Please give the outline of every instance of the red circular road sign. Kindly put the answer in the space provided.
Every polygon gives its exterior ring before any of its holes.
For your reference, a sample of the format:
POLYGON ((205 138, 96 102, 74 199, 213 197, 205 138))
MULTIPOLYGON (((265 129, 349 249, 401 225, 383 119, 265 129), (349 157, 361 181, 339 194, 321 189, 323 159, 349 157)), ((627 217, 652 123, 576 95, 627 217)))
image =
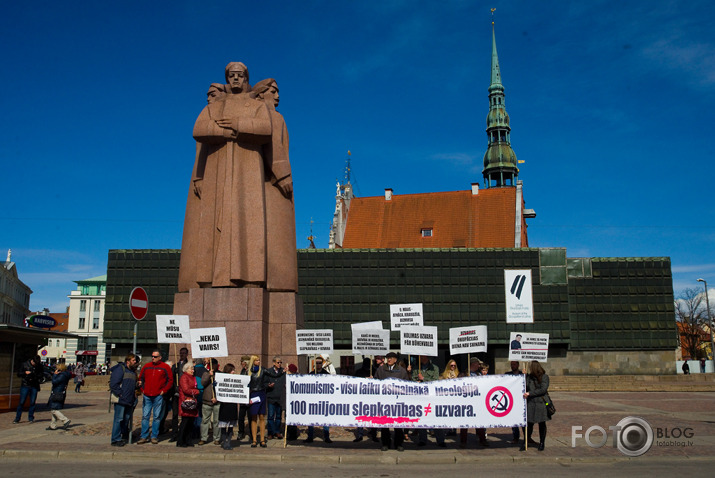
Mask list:
POLYGON ((139 287, 135 287, 131 292, 129 300, 129 305, 132 316, 137 320, 141 320, 146 317, 148 310, 148 296, 146 292, 143 288, 139 287))

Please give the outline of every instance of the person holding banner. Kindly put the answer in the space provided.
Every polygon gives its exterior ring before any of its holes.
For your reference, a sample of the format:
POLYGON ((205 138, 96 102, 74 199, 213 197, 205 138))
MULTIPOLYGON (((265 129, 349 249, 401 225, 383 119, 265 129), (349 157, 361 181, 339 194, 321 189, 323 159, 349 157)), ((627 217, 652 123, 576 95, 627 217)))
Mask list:
MULTIPOLYGON (((409 376, 406 370, 397 364, 398 356, 393 352, 389 352, 385 357, 386 363, 379 367, 375 374, 375 379, 382 380, 390 378, 404 380, 409 380, 409 376)), ((404 441, 404 431, 400 428, 394 428, 394 445, 396 450, 400 452, 404 451, 403 443, 404 441)), ((391 440, 389 428, 381 428, 381 441, 382 445, 381 449, 383 452, 389 449, 391 440)))
POLYGON ((261 361, 258 356, 252 355, 250 359, 250 381, 249 410, 248 410, 251 428, 252 438, 251 448, 257 448, 257 437, 259 422, 261 435, 260 446, 266 449, 266 425, 267 403, 266 393, 267 385, 267 376, 264 369, 261 366, 261 361))
POLYGON ((204 445, 209 443, 209 428, 212 429, 214 444, 218 445, 221 443, 218 436, 218 422, 219 404, 215 397, 214 384, 214 375, 219 365, 217 359, 213 358, 212 359, 204 358, 204 369, 202 375, 196 378, 201 382, 203 389, 201 404, 201 411, 200 438, 199 445, 204 445))
MULTIPOLYGON (((238 421, 238 408, 237 403, 219 402, 218 421, 218 426, 220 430, 220 441, 222 449, 227 450, 232 450, 231 440, 233 435, 233 429, 236 425, 238 421)), ((223 373, 230 374, 235 374, 235 366, 229 363, 224 366, 223 373)))
MULTIPOLYGON (((488 371, 488 366, 482 362, 476 357, 472 357, 470 360, 470 369, 469 373, 461 376, 478 376, 485 375, 488 371)), ((486 437, 486 428, 476 428, 475 431, 477 435, 480 445, 486 447, 490 446, 489 442, 486 437)), ((460 448, 466 448, 468 435, 468 429, 460 429, 460 448)), ((447 365, 447 368, 452 367, 451 363, 452 361, 447 365)), ((443 377, 448 371, 446 369, 443 377)), ((456 364, 454 366, 456 369, 456 364)))
POLYGON ((545 447, 545 440, 547 432, 546 421, 551 419, 548 415, 546 409, 546 403, 544 397, 548 393, 549 378, 545 371, 538 361, 532 361, 530 365, 529 373, 526 378, 526 391, 523 397, 527 399, 527 438, 530 443, 535 443, 531 438, 534 424, 538 422, 539 428, 539 437, 538 450, 543 451, 545 447))
MULTIPOLYGON (((324 358, 320 355, 314 360, 315 369, 309 373, 310 375, 323 374, 331 374, 324 366, 324 358)), ((314 440, 314 426, 309 426, 307 430, 307 437, 304 441, 304 443, 312 443, 314 440)), ((333 442, 332 441, 329 436, 329 427, 325 426, 324 425, 323 430, 324 442, 329 444, 333 442)))
POLYGON ((194 421, 199 416, 197 400, 199 393, 194 375, 194 366, 190 361, 184 365, 183 372, 180 380, 179 389, 180 417, 182 417, 176 443, 176 447, 193 447, 194 445, 190 443, 191 436, 193 431, 194 421))
MULTIPOLYGON (((420 382, 430 382, 438 380, 440 377, 439 368, 436 364, 432 363, 429 357, 422 354, 419 358, 419 367, 412 370, 412 380, 420 382)), ((445 447, 445 433, 444 429, 439 428, 434 430, 435 438, 439 447, 445 447)), ((418 446, 426 446, 428 441, 427 434, 428 429, 420 428, 418 431, 418 446)))

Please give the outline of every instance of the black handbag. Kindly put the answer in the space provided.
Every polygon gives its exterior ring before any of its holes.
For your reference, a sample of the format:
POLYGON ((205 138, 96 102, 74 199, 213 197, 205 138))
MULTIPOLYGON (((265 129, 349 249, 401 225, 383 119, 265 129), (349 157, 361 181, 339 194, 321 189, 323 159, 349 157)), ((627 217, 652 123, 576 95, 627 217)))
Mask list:
POLYGON ((186 398, 182 401, 181 405, 181 409, 186 412, 193 412, 197 410, 198 406, 197 400, 193 398, 186 398))
POLYGON ((547 392, 544 397, 545 405, 547 414, 550 419, 556 412, 556 409, 550 397, 547 392))
POLYGON ((60 390, 53 390, 50 395, 49 400, 51 402, 63 402, 65 399, 65 392, 60 390))

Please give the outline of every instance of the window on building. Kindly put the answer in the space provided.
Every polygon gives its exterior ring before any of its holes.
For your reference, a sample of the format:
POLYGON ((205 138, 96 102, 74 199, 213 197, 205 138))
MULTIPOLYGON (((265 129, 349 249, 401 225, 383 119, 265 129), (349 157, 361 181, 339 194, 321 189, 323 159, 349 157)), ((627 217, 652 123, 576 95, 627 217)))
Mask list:
POLYGON ((93 320, 92 328, 96 330, 97 329, 99 329, 99 317, 94 317, 93 320))
POLYGON ((80 312, 86 311, 87 305, 87 300, 81 300, 80 303, 80 312))
POLYGON ((94 302, 94 310, 95 312, 99 312, 100 310, 100 301, 96 300, 94 302))
POLYGON ((433 236, 433 232, 432 228, 423 228, 422 230, 421 228, 421 233, 422 237, 431 237, 433 236))
POLYGON ((80 329, 84 329, 85 327, 85 317, 80 317, 79 319, 79 323, 78 328, 80 329))

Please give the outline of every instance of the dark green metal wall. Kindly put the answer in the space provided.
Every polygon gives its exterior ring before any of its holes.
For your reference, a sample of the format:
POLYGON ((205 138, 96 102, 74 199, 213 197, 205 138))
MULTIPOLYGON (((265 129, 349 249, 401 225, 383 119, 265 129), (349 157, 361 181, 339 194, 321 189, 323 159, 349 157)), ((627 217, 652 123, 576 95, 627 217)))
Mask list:
MULTIPOLYGON (((389 304, 420 302, 424 304, 425 324, 438 326, 442 344, 447 344, 449 327, 483 324, 488 326, 489 344, 504 345, 511 331, 550 333, 550 343, 573 350, 643 350, 676 349, 676 341, 671 270, 669 258, 603 258, 567 259, 564 248, 543 249, 377 249, 343 250, 308 249, 298 250, 299 294, 303 300, 306 328, 333 328, 336 345, 350 345, 352 323, 380 320, 389 328, 389 304), (515 269, 532 269, 535 324, 505 324, 504 269, 515 269)), ((152 343, 155 339, 155 314, 172 314, 174 296, 176 292, 180 250, 110 250, 108 263, 105 337, 108 341, 127 342, 132 340, 133 320, 128 311, 128 298, 132 288, 139 285, 147 290, 150 300, 149 315, 139 325, 138 343, 152 343)), ((398 333, 393 333, 392 341, 399 341, 398 333)))

